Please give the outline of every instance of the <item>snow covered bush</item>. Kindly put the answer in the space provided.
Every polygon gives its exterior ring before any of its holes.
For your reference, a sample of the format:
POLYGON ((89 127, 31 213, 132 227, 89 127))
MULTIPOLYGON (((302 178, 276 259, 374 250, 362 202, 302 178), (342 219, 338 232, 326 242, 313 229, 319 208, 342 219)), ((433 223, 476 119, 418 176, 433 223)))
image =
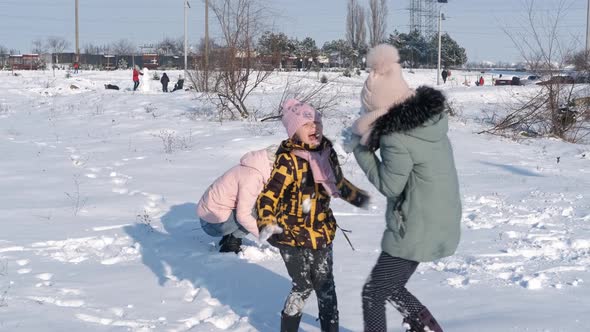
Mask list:
POLYGON ((10 112, 10 108, 8 104, 6 104, 2 103, 1 105, 0 103, 0 115, 7 114, 10 112))
POLYGON ((159 138, 162 142, 164 151, 166 154, 170 154, 178 150, 188 151, 192 149, 193 142, 192 135, 192 131, 189 131, 189 134, 186 136, 179 136, 176 131, 172 130, 162 129, 159 134, 155 134, 152 136, 159 138))
MULTIPOLYGON (((11 287, 13 282, 11 280, 6 286, 2 286, 0 289, 0 308, 8 305, 7 302, 8 293, 11 287)), ((8 270, 6 262, 0 262, 0 277, 3 277, 7 275, 7 270, 8 270)))
POLYGON ((127 69, 129 68, 127 60, 123 58, 119 59, 119 60, 117 65, 118 69, 127 69))

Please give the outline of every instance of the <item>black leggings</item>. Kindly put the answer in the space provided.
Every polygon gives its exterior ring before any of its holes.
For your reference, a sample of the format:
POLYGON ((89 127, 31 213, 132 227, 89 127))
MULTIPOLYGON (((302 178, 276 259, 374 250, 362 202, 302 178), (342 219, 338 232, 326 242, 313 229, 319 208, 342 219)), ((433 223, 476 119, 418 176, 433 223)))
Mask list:
POLYGON ((333 320, 337 321, 338 314, 337 307, 337 301, 333 273, 333 254, 331 245, 325 248, 317 250, 306 248, 281 245, 279 248, 289 275, 292 279, 292 289, 285 302, 283 313, 289 316, 297 316, 301 315, 306 301, 312 291, 315 291, 318 302, 319 315, 321 319, 333 320))
POLYGON ((406 318, 415 318, 424 307, 405 287, 409 279, 420 263, 392 256, 382 252, 367 281, 363 288, 362 296, 364 327, 365 332, 383 332, 387 331, 385 312, 385 305, 387 301, 391 302, 398 311, 406 318))

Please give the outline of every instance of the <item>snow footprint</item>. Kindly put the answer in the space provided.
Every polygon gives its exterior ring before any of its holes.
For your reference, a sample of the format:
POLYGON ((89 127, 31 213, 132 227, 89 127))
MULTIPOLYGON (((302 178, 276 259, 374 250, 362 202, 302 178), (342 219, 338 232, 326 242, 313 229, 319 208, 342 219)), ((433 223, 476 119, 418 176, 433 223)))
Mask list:
POLYGON ((42 281, 34 286, 38 287, 46 286, 50 286, 53 284, 51 280, 53 278, 53 274, 49 273, 42 273, 35 276, 38 279, 42 281))
POLYGON ((51 297, 31 296, 28 297, 28 298, 38 303, 43 304, 47 303, 49 304, 53 304, 60 307, 81 307, 86 303, 82 300, 76 300, 78 299, 70 300, 63 300, 51 297))
POLYGON ((111 181, 116 187, 112 188, 112 192, 114 192, 120 194, 127 194, 129 191, 129 189, 125 187, 128 181, 132 177, 112 171, 109 175, 111 177, 111 181))
POLYGON ((164 199, 163 196, 157 194, 153 194, 145 192, 140 193, 148 198, 148 202, 144 206, 144 211, 150 214, 159 214, 163 210, 159 207, 160 203, 164 203, 164 199))
POLYGON ((151 331, 157 328, 157 323, 162 324, 166 324, 166 318, 160 317, 157 321, 155 320, 144 319, 130 320, 120 319, 124 317, 125 313, 120 311, 119 308, 113 308, 109 311, 116 317, 111 318, 101 317, 89 314, 79 313, 75 315, 78 319, 88 323, 100 324, 101 325, 119 327, 126 327, 130 330, 137 331, 151 331))
POLYGON ((18 269, 17 272, 19 274, 27 274, 33 271, 31 270, 33 269, 26 267, 24 267, 30 263, 31 262, 27 259, 23 259, 21 260, 17 260, 16 263, 19 266, 24 268, 22 268, 18 269))

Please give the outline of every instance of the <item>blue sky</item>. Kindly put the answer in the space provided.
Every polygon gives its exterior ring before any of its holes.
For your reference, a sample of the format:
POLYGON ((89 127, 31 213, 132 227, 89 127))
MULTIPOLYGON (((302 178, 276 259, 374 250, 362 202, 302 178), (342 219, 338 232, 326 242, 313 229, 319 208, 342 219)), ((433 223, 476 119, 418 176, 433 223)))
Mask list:
MULTIPOLYGON (((183 0, 79 0, 80 10, 80 48, 87 43, 104 44, 124 38, 134 41, 136 45, 156 42, 166 37, 183 37, 183 0)), ((513 44, 502 28, 517 32, 523 30, 522 25, 526 23, 525 0, 448 0, 448 4, 443 5, 443 11, 448 19, 443 22, 443 31, 447 32, 466 49, 470 61, 519 61, 520 57, 513 44)), ((36 38, 44 39, 48 36, 61 36, 70 41, 72 51, 74 47, 74 0, 0 0, 0 45, 26 53, 31 51, 31 41, 36 38)), ((326 40, 345 38, 346 0, 265 0, 273 12, 268 23, 272 29, 298 38, 313 37, 320 48, 326 40)), ((535 13, 539 23, 546 22, 554 15, 556 9, 561 1, 565 3, 565 14, 559 25, 559 33, 562 39, 584 48, 585 41, 587 0, 539 0, 535 0, 535 13)), ((388 0, 389 14, 387 31, 409 32, 409 0, 388 0)), ((204 35, 204 6, 202 0, 192 0, 189 18, 189 41, 196 43, 204 35)), ((213 37, 218 34, 213 26, 210 31, 213 37)), ((210 22, 214 26, 214 17, 210 12, 210 22)), ((361 4, 367 6, 368 0, 359 0, 361 4)))

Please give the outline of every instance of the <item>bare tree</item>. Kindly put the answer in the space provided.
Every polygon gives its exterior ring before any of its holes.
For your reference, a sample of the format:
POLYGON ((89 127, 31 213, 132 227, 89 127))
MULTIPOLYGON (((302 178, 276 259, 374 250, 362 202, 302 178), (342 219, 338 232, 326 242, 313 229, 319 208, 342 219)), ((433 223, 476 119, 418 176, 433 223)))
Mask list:
POLYGON ((115 42, 114 42, 110 45, 109 46, 109 50, 115 54, 118 55, 132 55, 136 53, 136 46, 130 41, 126 39, 121 39, 115 42))
POLYGON ((576 52, 575 52, 567 57, 566 62, 566 63, 574 66, 576 70, 587 73, 590 71, 590 51, 584 50, 576 52))
POLYGON ((6 60, 9 51, 8 50, 5 46, 1 45, 0 46, 0 69, 4 68, 4 67, 6 60))
POLYGON ((100 54, 101 52, 101 46, 96 45, 91 43, 88 43, 84 45, 83 49, 83 53, 86 54, 100 54))
MULTIPOLYGON (((206 45, 206 41, 204 37, 202 37, 196 47, 198 55, 199 54, 205 54, 206 45)), ((220 49, 221 47, 216 41, 214 38, 209 38, 209 43, 208 48, 210 51, 213 50, 220 49)))
POLYGON ((517 30, 511 30, 505 29, 506 34, 510 37, 527 65, 530 71, 548 76, 544 83, 532 95, 522 94, 517 98, 517 104, 505 117, 501 118, 489 132, 500 133, 510 129, 524 132, 528 135, 552 135, 568 141, 579 141, 589 134, 588 121, 589 112, 587 103, 582 103, 578 97, 578 90, 575 85, 572 77, 562 75, 560 71, 574 46, 565 45, 559 35, 559 23, 564 19, 564 15, 567 8, 565 0, 560 0, 555 10, 545 17, 537 17, 534 0, 529 0, 525 3, 527 11, 526 25, 517 30))
POLYGON ((369 0, 369 13, 368 17, 369 37, 369 42, 371 47, 373 47, 384 41, 385 37, 387 15, 388 15, 386 0, 369 0))
POLYGON ((349 0, 347 8, 348 9, 347 16, 346 27, 346 31, 347 41, 352 45, 353 49, 358 51, 360 49, 366 44, 366 37, 365 14, 365 10, 358 2, 358 0, 349 0))
POLYGON ((245 102, 251 92, 270 76, 272 72, 260 64, 255 53, 255 45, 254 41, 258 33, 263 31, 262 26, 265 15, 265 8, 259 5, 256 1, 248 0, 216 0, 211 2, 210 6, 218 21, 222 37, 223 49, 218 52, 219 56, 215 57, 214 70, 205 75, 200 75, 203 71, 198 69, 188 74, 195 88, 205 87, 210 91, 206 91, 211 100, 215 102, 221 114, 228 112, 234 116, 235 111, 243 118, 248 118, 250 113, 245 102))
POLYGON ((261 120, 262 121, 270 121, 282 119, 282 105, 285 100, 293 98, 311 105, 322 114, 326 111, 334 109, 342 97, 341 90, 339 87, 335 89, 329 89, 326 87, 337 85, 335 81, 338 77, 325 83, 315 82, 311 83, 308 78, 300 78, 294 79, 288 78, 275 114, 271 114, 261 120))
POLYGON ((55 55, 55 60, 57 64, 59 63, 58 54, 63 52, 70 44, 68 41, 61 37, 58 37, 52 36, 47 38, 47 45, 51 53, 55 55))
POLYGON ((170 55, 178 55, 183 54, 184 50, 184 39, 179 37, 175 39, 166 36, 163 40, 158 43, 156 47, 159 54, 170 55))
POLYGON ((40 39, 36 39, 32 41, 32 45, 31 52, 37 54, 43 54, 47 52, 47 48, 43 41, 40 39))

